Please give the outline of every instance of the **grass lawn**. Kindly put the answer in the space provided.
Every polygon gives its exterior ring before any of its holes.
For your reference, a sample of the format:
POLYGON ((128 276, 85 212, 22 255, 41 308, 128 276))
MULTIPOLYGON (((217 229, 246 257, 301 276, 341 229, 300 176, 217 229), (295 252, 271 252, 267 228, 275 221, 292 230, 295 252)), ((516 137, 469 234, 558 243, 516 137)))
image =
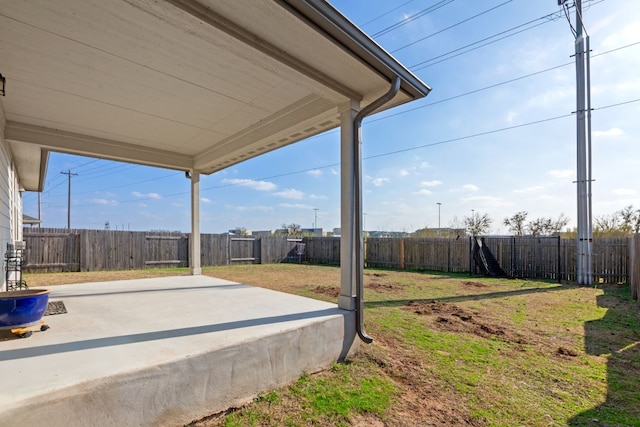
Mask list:
MULTIPOLYGON (((294 426, 298 425, 345 426, 450 426, 640 426, 640 313, 627 285, 583 287, 536 281, 488 279, 463 275, 366 269, 365 273, 366 331, 375 339, 371 345, 362 344, 360 352, 349 360, 321 373, 304 375, 292 384, 275 390, 266 390, 249 405, 192 422, 189 426, 294 426)), ((337 299, 341 271, 336 267, 283 264, 205 267, 202 274, 333 302, 337 299)), ((115 272, 34 274, 24 277, 31 286, 188 274, 186 269, 115 272)))

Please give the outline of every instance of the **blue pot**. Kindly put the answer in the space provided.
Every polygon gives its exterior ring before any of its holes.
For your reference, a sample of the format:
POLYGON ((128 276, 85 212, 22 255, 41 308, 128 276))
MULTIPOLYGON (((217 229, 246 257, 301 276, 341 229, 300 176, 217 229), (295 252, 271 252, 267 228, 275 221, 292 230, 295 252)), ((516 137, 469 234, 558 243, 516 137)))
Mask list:
POLYGON ((47 308, 50 290, 29 289, 25 290, 5 292, 0 292, 0 329, 10 329, 35 325, 40 321, 47 308))

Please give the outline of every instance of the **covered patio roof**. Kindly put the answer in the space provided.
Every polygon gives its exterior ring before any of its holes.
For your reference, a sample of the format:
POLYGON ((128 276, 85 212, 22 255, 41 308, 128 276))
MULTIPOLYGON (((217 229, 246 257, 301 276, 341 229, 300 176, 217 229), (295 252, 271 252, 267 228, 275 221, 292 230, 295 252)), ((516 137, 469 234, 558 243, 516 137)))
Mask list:
POLYGON ((5 2, 0 10, 0 72, 6 79, 6 97, 0 97, 0 126, 12 152, 22 186, 29 191, 43 191, 48 152, 54 151, 208 174, 341 125, 341 113, 355 102, 365 105, 385 93, 396 76, 401 80, 399 93, 380 109, 386 109, 425 96, 430 89, 333 7, 323 0, 68 0, 62 3, 45 0, 5 2))

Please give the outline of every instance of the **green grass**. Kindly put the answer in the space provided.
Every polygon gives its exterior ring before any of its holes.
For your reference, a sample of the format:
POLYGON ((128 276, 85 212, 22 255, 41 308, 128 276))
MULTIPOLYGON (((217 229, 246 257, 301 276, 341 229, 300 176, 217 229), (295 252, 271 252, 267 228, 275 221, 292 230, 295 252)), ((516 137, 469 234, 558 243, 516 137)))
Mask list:
MULTIPOLYGON (((300 425, 307 423, 322 425, 323 420, 348 424, 354 413, 369 411, 392 425, 403 425, 402 420, 389 402, 407 392, 407 385, 390 376, 396 385, 373 387, 378 390, 396 390, 378 402, 366 389, 375 385, 370 377, 358 378, 359 387, 345 392, 343 383, 345 372, 357 369, 373 354, 392 361, 398 348, 418 362, 418 376, 445 391, 445 405, 461 405, 474 425, 506 426, 523 425, 532 426, 569 425, 640 426, 640 396, 637 385, 640 369, 640 316, 626 286, 579 287, 546 282, 488 279, 464 276, 378 270, 366 270, 365 277, 368 282, 391 285, 389 289, 379 286, 366 291, 366 323, 368 332, 386 345, 378 348, 376 341, 337 373, 330 373, 334 381, 306 376, 294 385, 294 397, 306 402, 303 407, 309 414, 300 425), (499 336, 481 336, 468 332, 438 330, 432 316, 420 315, 404 308, 409 300, 445 302, 477 314, 482 322, 507 329, 523 339, 519 342, 499 336), (371 398, 378 404, 368 407, 371 398), (362 401, 354 397, 362 393, 362 401)), ((376 378, 389 377, 389 369, 373 365, 376 378)), ((313 289, 308 287, 297 293, 313 296, 313 289)))
MULTIPOLYGON (((370 345, 362 344, 359 352, 347 361, 320 373, 306 374, 288 386, 264 391, 247 406, 195 422, 193 426, 275 426, 422 425, 425 419, 436 425, 511 426, 640 426, 640 312, 626 285, 599 285, 595 287, 580 287, 541 281, 487 279, 454 274, 367 269, 365 273, 365 328, 375 341, 370 345), (425 307, 441 304, 443 311, 431 313, 408 306, 410 301, 425 307)), ((338 267, 275 264, 204 268, 203 274, 334 302, 341 277, 338 267)), ((117 272, 109 280, 135 278, 135 272, 117 272)), ((55 275, 26 279, 57 284, 55 275)), ((83 281, 102 280, 99 273, 83 277, 83 281)), ((181 269, 152 274, 184 274, 181 269)))

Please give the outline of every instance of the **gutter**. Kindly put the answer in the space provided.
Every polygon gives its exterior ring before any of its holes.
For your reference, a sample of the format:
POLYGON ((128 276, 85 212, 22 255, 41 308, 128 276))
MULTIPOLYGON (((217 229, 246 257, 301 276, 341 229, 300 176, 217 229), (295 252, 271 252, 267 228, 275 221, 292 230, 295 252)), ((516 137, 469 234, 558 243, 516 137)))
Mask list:
MULTIPOLYGON (((363 272, 364 256, 363 252, 362 195, 361 147, 362 143, 361 138, 361 124, 363 119, 388 102, 395 97, 399 90, 401 85, 401 78, 396 76, 388 92, 372 102, 358 112, 353 121, 353 138, 352 142, 353 146, 354 196, 355 206, 353 218, 354 222, 355 234, 354 251, 356 256, 354 264, 356 287, 356 331, 361 340, 366 343, 370 343, 374 340, 364 331, 364 285, 363 272)), ((351 233, 353 239, 354 233, 351 233)))
POLYGON ((399 76, 401 80, 400 90, 415 100, 426 96, 432 90, 415 75, 334 7, 324 0, 275 0, 282 6, 304 20, 312 27, 337 44, 374 70, 388 81, 392 81, 399 76))

